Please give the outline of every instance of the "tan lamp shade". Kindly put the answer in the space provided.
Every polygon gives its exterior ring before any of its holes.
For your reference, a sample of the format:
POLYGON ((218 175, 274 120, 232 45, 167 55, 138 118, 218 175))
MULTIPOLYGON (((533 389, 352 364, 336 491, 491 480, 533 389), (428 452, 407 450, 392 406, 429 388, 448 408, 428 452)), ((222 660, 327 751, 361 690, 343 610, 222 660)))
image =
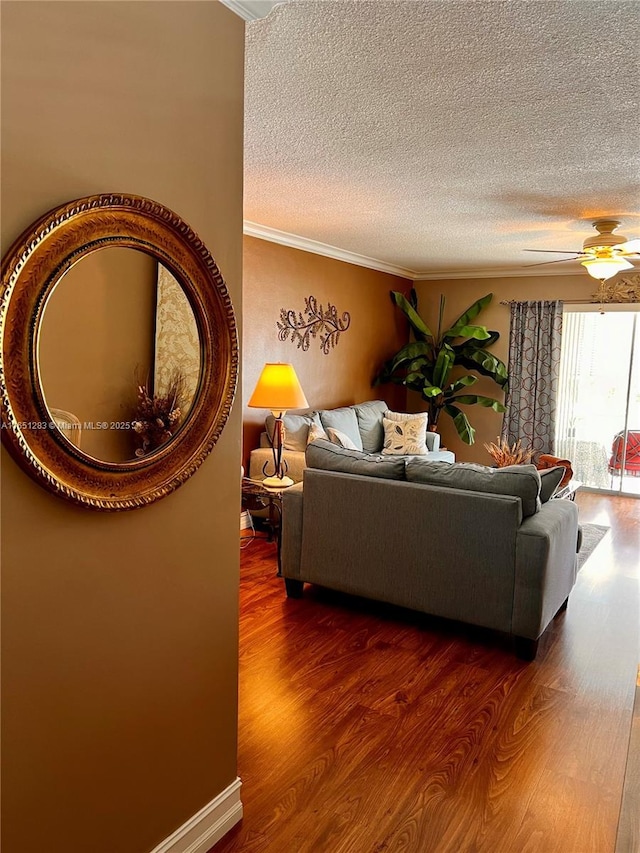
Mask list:
POLYGON ((247 405, 250 407, 266 409, 276 412, 284 412, 288 410, 308 407, 308 403, 292 365, 285 363, 266 363, 247 405))

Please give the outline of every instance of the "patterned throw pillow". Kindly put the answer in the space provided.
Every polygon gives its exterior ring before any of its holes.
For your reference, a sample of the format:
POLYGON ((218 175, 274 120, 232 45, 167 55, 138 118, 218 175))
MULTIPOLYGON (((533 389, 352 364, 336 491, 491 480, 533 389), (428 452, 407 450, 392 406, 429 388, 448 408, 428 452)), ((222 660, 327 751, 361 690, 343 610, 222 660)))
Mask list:
POLYGON ((383 417, 384 437, 382 454, 395 455, 425 455, 428 451, 426 443, 426 430, 427 420, 422 414, 414 417, 408 417, 398 421, 383 417))
POLYGON ((416 413, 399 413, 388 410, 384 413, 384 417, 391 421, 401 422, 418 418, 424 419, 426 429, 428 425, 428 413, 424 412, 416 413))
POLYGON ((359 450, 349 436, 343 432, 334 428, 328 427, 326 431, 328 437, 331 442, 347 450, 359 450))

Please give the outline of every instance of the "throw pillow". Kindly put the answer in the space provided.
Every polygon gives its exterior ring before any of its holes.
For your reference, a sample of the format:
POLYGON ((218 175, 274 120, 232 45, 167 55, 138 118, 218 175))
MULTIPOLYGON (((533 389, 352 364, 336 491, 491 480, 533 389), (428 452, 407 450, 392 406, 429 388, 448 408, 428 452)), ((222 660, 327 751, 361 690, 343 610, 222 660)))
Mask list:
POLYGON ((427 422, 425 418, 420 417, 408 418, 398 421, 383 418, 384 440, 382 453, 390 455, 425 455, 428 451, 426 443, 426 428, 427 422))
POLYGON ((319 412, 320 421, 325 431, 329 428, 337 429, 347 435, 351 439, 357 450, 363 451, 362 440, 358 426, 357 416, 354 408, 349 406, 335 409, 325 410, 319 412))
POLYGON ((354 442, 346 434, 339 430, 329 427, 326 432, 330 442, 348 450, 358 450, 354 442))
POLYGON ((424 419, 426 429, 428 425, 428 413, 424 412, 410 413, 399 413, 388 410, 384 413, 384 417, 393 421, 401 422, 418 418, 424 419))
POLYGON ((380 400, 374 400, 354 405, 353 408, 356 413, 357 421, 362 443, 362 449, 368 453, 379 453, 383 446, 384 434, 382 422, 383 416, 388 407, 384 401, 380 400))
POLYGON ((327 440, 328 436, 322 427, 318 424, 312 423, 309 429, 307 441, 307 446, 314 441, 320 439, 327 440))
POLYGON ((562 465, 550 468, 539 470, 541 484, 540 499, 543 504, 547 502, 554 494, 565 476, 565 469, 562 465))

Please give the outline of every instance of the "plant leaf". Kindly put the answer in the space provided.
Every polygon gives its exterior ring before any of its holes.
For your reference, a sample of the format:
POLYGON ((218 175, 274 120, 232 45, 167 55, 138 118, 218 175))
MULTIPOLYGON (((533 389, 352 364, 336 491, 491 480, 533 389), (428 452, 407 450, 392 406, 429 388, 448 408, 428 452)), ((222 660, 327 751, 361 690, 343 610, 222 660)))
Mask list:
POLYGON ((422 372, 418 371, 413 371, 406 374, 405 381, 408 386, 418 386, 421 390, 427 380, 425 378, 422 372))
POLYGON ((457 364, 476 371, 483 375, 491 377, 501 388, 506 389, 508 382, 508 373, 506 365, 494 355, 481 349, 472 349, 457 354, 457 364))
POLYGON ((421 341, 413 341, 402 347, 396 354, 386 361, 374 381, 374 386, 386 382, 396 382, 400 377, 394 375, 400 369, 415 370, 414 363, 422 362, 426 365, 430 364, 430 359, 424 356, 431 356, 432 350, 431 344, 421 341))
POLYGON ((475 430, 469 422, 465 414, 454 405, 448 404, 444 407, 448 415, 452 418, 458 434, 463 442, 469 445, 474 444, 475 438, 475 430))
POLYGON ((443 339, 461 337, 476 339, 482 341, 486 340, 490 338, 490 334, 486 327, 474 325, 457 325, 448 330, 443 333, 443 339))
POLYGON ((445 393, 448 395, 450 394, 454 394, 461 390, 465 387, 469 387, 473 385, 478 381, 478 377, 471 375, 466 375, 456 380, 449 388, 445 393))
POLYGON ((506 408, 502 403, 492 398, 481 395, 471 394, 466 395, 459 395, 454 398, 456 404, 472 405, 477 404, 483 407, 490 408, 497 412, 505 412, 506 408))
POLYGON ((417 312, 416 308, 411 303, 401 292, 391 291, 391 296, 392 300, 406 316, 418 340, 421 341, 427 338, 433 339, 433 334, 429 328, 417 312))
POLYGON ((486 349, 491 346, 495 343, 500 339, 500 332, 493 330, 488 330, 489 337, 481 341, 472 339, 469 342, 473 347, 478 348, 486 349))
POLYGON ((442 322, 444 313, 445 305, 445 298, 443 293, 440 297, 439 314, 438 323, 437 340, 440 344, 441 336, 442 322))
POLYGON ((425 383, 421 391, 422 396, 427 400, 429 400, 443 393, 443 390, 438 386, 433 385, 425 383))
POLYGON ((392 365, 392 372, 399 368, 405 362, 410 362, 418 358, 431 356, 432 348, 429 343, 422 341, 412 341, 401 348, 387 363, 392 365))
POLYGON ((489 337, 481 340, 471 338, 458 344, 451 344, 452 348, 458 353, 468 350, 471 351, 477 349, 487 349, 500 339, 500 332, 488 330, 489 337))
POLYGON ((442 388, 446 386, 449 374, 455 362, 455 354, 448 344, 444 344, 438 354, 433 370, 433 384, 442 388))
POLYGON ((451 329, 461 326, 465 326, 471 323, 486 306, 492 301, 493 293, 489 293, 479 299, 475 302, 461 315, 457 319, 452 325, 451 329))

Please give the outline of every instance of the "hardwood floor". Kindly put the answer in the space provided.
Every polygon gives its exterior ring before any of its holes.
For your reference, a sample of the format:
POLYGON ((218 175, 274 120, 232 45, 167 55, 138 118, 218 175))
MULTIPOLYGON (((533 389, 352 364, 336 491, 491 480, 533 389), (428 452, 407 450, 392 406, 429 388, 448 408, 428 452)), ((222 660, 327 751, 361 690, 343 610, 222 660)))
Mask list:
POLYGON ((537 660, 527 665, 515 657, 505 637, 306 586, 302 600, 285 599, 282 579, 276 578, 275 545, 257 540, 243 552, 241 594, 239 774, 243 781, 244 820, 215 847, 215 853, 393 853, 614 853, 638 665, 640 499, 578 494, 581 519, 612 527, 582 570, 567 607, 542 638, 537 660))

